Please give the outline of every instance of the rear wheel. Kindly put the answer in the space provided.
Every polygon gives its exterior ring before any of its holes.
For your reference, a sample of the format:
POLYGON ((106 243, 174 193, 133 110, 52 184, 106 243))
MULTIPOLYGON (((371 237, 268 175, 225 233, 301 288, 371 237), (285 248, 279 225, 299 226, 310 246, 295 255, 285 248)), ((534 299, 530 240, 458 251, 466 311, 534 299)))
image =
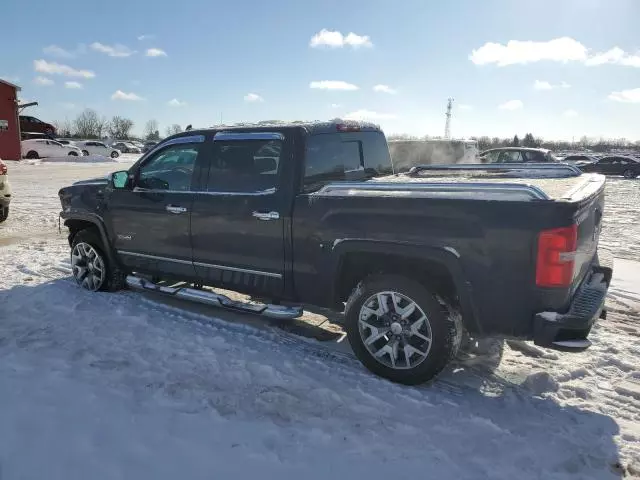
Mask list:
POLYGON ((105 254, 103 245, 97 233, 94 229, 86 229, 77 233, 73 238, 72 242, 71 259, 72 273, 76 281, 81 287, 91 291, 115 291, 124 288, 125 282, 125 274, 117 266, 113 264, 105 254))
POLYGON ((419 283, 403 276, 382 274, 369 277, 359 284, 349 298, 345 312, 345 326, 350 344, 359 360, 374 373, 395 382, 410 385, 420 384, 432 379, 441 372, 450 360, 455 356, 459 342, 460 325, 449 317, 447 310, 428 289, 419 283))
POLYGON ((623 174, 624 178, 631 179, 635 178, 636 176, 635 172, 630 169, 626 169, 623 174))
POLYGON ((112 157, 110 158, 117 158, 119 157, 119 153, 116 151, 112 151, 110 156, 112 157))
POLYGON ((38 152, 31 150, 33 151, 29 151, 26 156, 27 159, 38 159, 39 157, 38 152))
POLYGON ((8 205, 5 207, 0 207, 0 223, 1 223, 7 220, 9 213, 9 207, 8 205))
POLYGON ((89 156, 89 152, 86 150, 82 150, 83 157, 84 156, 89 156))

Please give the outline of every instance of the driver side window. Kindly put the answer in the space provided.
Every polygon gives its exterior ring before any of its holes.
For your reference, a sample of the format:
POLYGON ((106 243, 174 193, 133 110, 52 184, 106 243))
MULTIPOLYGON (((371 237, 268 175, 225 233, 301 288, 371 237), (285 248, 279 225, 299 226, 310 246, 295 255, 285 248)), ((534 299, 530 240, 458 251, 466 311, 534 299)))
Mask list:
POLYGON ((169 146, 156 153, 140 168, 137 181, 136 186, 140 188, 156 190, 189 191, 191 186, 194 168, 200 145, 177 144, 169 146))

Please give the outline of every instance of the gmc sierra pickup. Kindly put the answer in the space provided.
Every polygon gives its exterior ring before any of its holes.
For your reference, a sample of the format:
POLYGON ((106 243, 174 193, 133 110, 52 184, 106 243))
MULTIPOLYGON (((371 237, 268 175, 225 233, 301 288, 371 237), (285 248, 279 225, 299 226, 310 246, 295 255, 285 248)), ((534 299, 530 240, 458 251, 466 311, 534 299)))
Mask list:
POLYGON ((330 122, 192 130, 167 138, 143 155, 129 170, 112 173, 108 178, 83 181, 60 190, 61 216, 69 230, 73 276, 81 286, 90 290, 112 291, 126 287, 154 291, 197 302, 254 312, 277 318, 295 318, 303 313, 299 305, 310 304, 344 311, 344 325, 353 351, 368 369, 388 379, 407 384, 421 383, 435 377, 455 354, 464 335, 475 338, 487 336, 533 340, 537 345, 567 351, 580 351, 591 345, 587 337, 596 319, 604 316, 604 302, 613 269, 597 249, 604 204, 604 176, 583 173, 570 165, 494 165, 414 166, 409 172, 395 173, 384 135, 374 124, 330 122), (264 304, 234 302, 208 287, 218 287, 268 299, 264 304), (180 280, 177 287, 163 280, 180 280))

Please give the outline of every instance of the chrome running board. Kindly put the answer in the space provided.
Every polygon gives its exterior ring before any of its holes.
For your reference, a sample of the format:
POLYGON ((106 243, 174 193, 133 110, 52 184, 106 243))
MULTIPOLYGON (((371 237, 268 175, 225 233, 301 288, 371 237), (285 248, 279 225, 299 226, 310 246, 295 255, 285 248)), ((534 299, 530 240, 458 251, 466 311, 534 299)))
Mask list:
POLYGON ((292 319, 300 317, 303 313, 302 307, 295 307, 266 304, 256 304, 232 300, 224 295, 218 294, 210 291, 184 287, 172 287, 160 285, 150 281, 133 275, 126 276, 126 282, 129 287, 136 290, 158 292, 173 297, 197 303, 239 311, 263 315, 267 317, 278 319, 292 319))

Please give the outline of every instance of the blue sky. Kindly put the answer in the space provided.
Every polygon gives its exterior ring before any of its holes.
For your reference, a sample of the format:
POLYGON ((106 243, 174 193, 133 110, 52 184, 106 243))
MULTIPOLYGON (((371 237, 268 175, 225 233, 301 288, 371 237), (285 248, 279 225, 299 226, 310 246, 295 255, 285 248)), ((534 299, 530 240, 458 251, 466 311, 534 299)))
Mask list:
POLYGON ((93 2, 70 0, 53 4, 47 0, 10 0, 2 5, 4 47, 0 55, 0 77, 22 85, 22 98, 41 102, 28 113, 47 121, 74 117, 87 106, 106 116, 123 115, 133 119, 139 133, 148 119, 157 119, 162 132, 168 124, 203 126, 224 122, 362 117, 380 123, 387 133, 442 135, 447 97, 456 98, 451 132, 457 137, 476 135, 504 136, 529 132, 550 139, 586 135, 640 139, 638 124, 640 113, 640 2, 634 0, 440 1, 412 0, 273 1, 125 1, 93 2))

